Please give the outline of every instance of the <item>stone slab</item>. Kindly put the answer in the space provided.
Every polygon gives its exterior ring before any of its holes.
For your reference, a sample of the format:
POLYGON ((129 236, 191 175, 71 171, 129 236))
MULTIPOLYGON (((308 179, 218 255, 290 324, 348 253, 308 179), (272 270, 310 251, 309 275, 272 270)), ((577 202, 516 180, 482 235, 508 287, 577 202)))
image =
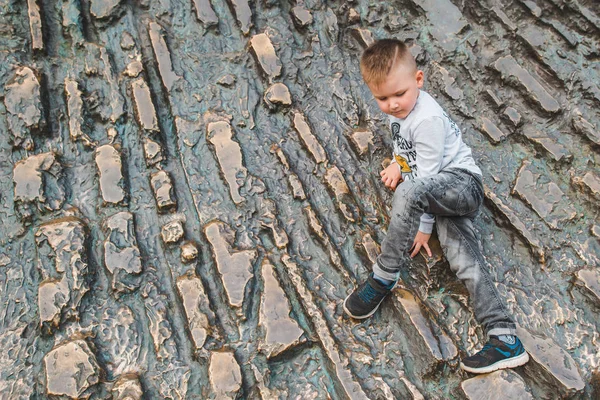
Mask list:
POLYGON ((574 158, 569 150, 555 139, 549 136, 545 131, 536 129, 529 125, 523 127, 522 131, 525 136, 544 151, 555 161, 570 161, 574 158))
POLYGON ((501 396, 507 399, 533 400, 533 397, 527 389, 526 385, 522 378, 516 373, 510 370, 500 370, 463 381, 461 385, 463 392, 469 400, 496 400, 501 396))
POLYGON ((34 146, 31 136, 31 131, 41 129, 45 125, 45 121, 41 99, 41 89, 40 80, 36 71, 26 66, 15 68, 13 77, 9 79, 5 86, 4 104, 7 112, 8 127, 12 135, 12 144, 16 147, 21 147, 27 150, 33 150, 34 146))
POLYGON ((142 77, 132 82, 131 87, 132 88, 137 119, 141 128, 148 131, 159 132, 158 120, 153 102, 152 102, 150 90, 146 82, 142 77))
POLYGON ((280 285, 275 272, 273 265, 267 262, 263 262, 261 271, 264 284, 264 290, 261 298, 259 322, 265 330, 265 338, 260 350, 264 351, 269 358, 277 355, 300 342, 300 338, 304 332, 298 325, 296 321, 290 317, 291 309, 289 300, 280 285))
POLYGON ((496 70, 500 73, 503 79, 508 80, 514 79, 526 92, 529 97, 546 111, 552 113, 558 112, 561 108, 557 100, 552 97, 548 92, 530 72, 524 68, 511 56, 506 56, 498 59, 493 65, 496 70))
POLYGON ((120 151, 114 145, 104 145, 97 148, 95 152, 95 159, 99 175, 100 190, 104 204, 113 204, 117 205, 126 203, 125 181, 122 171, 123 169, 120 151))
POLYGON ((196 14, 197 19, 203 23, 207 27, 214 26, 218 25, 218 18, 214 11, 212 6, 210 0, 193 0, 194 7, 196 14))
POLYGON ((312 132, 311 128, 308 124, 304 115, 295 111, 293 119, 294 128, 299 134, 303 144, 311 154, 317 163, 321 163, 325 162, 327 158, 325 151, 317 139, 312 132))
POLYGON ((67 218, 52 220, 40 226, 35 235, 38 249, 38 265, 42 278, 38 291, 38 301, 40 324, 48 330, 52 331, 59 326, 65 320, 71 318, 79 318, 79 310, 83 297, 89 290, 89 285, 86 243, 88 239, 87 226, 80 220, 72 216, 67 218))
POLYGON ((332 166, 326 171, 325 178, 326 182, 336 198, 338 207, 346 219, 350 222, 355 222, 358 214, 358 209, 351 196, 350 191, 343 175, 337 166, 332 166))
POLYGON ((412 350, 417 352, 414 356, 419 358, 420 372, 425 373, 437 367, 439 363, 455 359, 458 355, 458 350, 452 341, 438 328, 439 335, 433 331, 434 321, 429 319, 423 311, 420 300, 413 294, 407 290, 403 289, 394 290, 394 303, 405 315, 410 325, 409 327, 420 340, 420 344, 412 350))
POLYGON ((589 140, 596 145, 600 145, 600 129, 597 128, 591 123, 584 118, 578 110, 576 110, 571 120, 571 123, 576 132, 585 137, 589 140))
POLYGON ((501 199, 486 186, 484 190, 485 197, 491 201, 496 211, 498 212, 506 218, 512 226, 531 248, 532 252, 536 255, 540 263, 545 264, 545 252, 542 244, 538 239, 526 226, 518 217, 514 211, 500 200, 501 199))
POLYGON ((104 244, 104 263, 106 268, 112 275, 112 289, 118 292, 128 292, 137 289, 140 283, 137 277, 142 271, 142 264, 135 231, 135 224, 133 214, 126 212, 119 212, 105 219, 103 226, 106 237, 104 244))
POLYGON ((99 378, 100 369, 95 357, 87 343, 83 340, 75 340, 59 346, 49 352, 44 358, 44 362, 47 383, 46 388, 46 394, 53 396, 68 396, 72 398, 79 398, 92 386, 99 382, 99 378))
POLYGON ((43 50, 44 46, 42 31, 42 20, 39 7, 36 0, 27 0, 28 11, 31 40, 32 50, 43 50))
POLYGON ((240 195, 240 188, 243 184, 247 176, 247 171, 242 162, 242 155, 240 146, 238 142, 233 140, 233 131, 230 124, 225 121, 220 121, 216 122, 212 122, 207 125, 207 138, 209 142, 213 144, 221 170, 229 187, 230 195, 235 204, 239 204, 243 202, 245 198, 240 195))
POLYGON ((358 154, 362 156, 368 153, 370 147, 374 147, 373 139, 374 137, 373 133, 369 130, 355 130, 351 135, 351 140, 358 152, 358 154))
POLYGON ((203 285, 200 279, 193 275, 186 275, 177 279, 177 289, 182 300, 188 323, 188 327, 197 350, 202 348, 211 329, 208 317, 202 310, 210 310, 208 297, 205 292, 203 285))
POLYGON ((151 185, 157 205, 159 212, 167 212, 177 208, 177 201, 174 192, 173 184, 170 176, 166 171, 162 170, 151 175, 150 179, 151 185))
POLYGON ((311 12, 302 5, 298 4, 292 8, 291 13, 295 25, 299 28, 303 28, 309 25, 313 22, 313 17, 311 12))
POLYGON ((244 35, 249 35, 250 31, 253 26, 252 19, 252 11, 249 4, 248 0, 227 0, 234 12, 237 20, 244 35))
POLYGON ((242 385, 242 378, 240 368, 232 352, 216 352, 211 354, 209 370, 209 377, 212 389, 216 393, 217 398, 230 399, 235 399, 242 385))
POLYGON ((576 274, 576 284, 577 284, 585 288, 591 294, 593 299, 595 299, 596 303, 600 306, 600 272, 595 269, 589 269, 585 268, 580 270, 576 274))
POLYGON ((150 37, 155 58, 157 62, 163 85, 168 92, 170 92, 174 84, 179 78, 173 70, 171 54, 164 38, 162 28, 157 22, 150 22, 148 26, 148 30, 150 37))
POLYGON ((93 17, 97 19, 106 19, 111 17, 118 13, 121 5, 121 0, 91 0, 90 5, 90 12, 93 17))
POLYGON ((212 247, 217 268, 222 278, 229 302, 233 307, 241 307, 244 299, 244 293, 246 285, 253 275, 252 270, 252 265, 257 256, 256 250, 251 250, 233 251, 232 246, 234 236, 227 225, 220 221, 216 221, 207 225, 204 229, 207 238, 212 247))
POLYGON ((250 45, 253 52, 263 73, 271 79, 277 78, 281 74, 282 68, 281 62, 276 54, 275 49, 269 37, 264 33, 253 36, 250 42, 250 45))
POLYGON ((526 373, 535 377, 539 374, 550 382, 558 393, 567 396, 580 392, 585 388, 585 384, 579 372, 577 364, 569 354, 551 339, 538 334, 532 333, 522 328, 517 328, 517 333, 530 357, 530 366, 526 366, 526 373))
POLYGON ((63 169, 56 154, 52 152, 48 152, 30 156, 23 160, 17 161, 14 165, 13 173, 14 191, 14 201, 17 205, 17 209, 22 219, 29 220, 33 215, 34 206, 43 211, 55 211, 60 209, 63 205, 66 198, 65 190, 62 183, 63 175, 63 169))
POLYGON ((531 161, 524 160, 522 166, 519 171, 513 188, 512 193, 517 195, 522 199, 553 229, 559 229, 564 222, 572 220, 576 217, 576 213, 570 205, 563 191, 559 188, 557 184, 551 181, 545 183, 545 179, 531 167, 531 161))
POLYGON ((437 42, 444 50, 449 51, 455 50, 458 44, 458 39, 457 35, 467 27, 468 23, 460 11, 458 7, 448 0, 424 0, 418 1, 412 0, 416 5, 424 10, 431 25, 430 32, 437 42))
POLYGON ((172 244, 177 243, 184 237, 184 233, 183 222, 179 220, 175 220, 170 222, 169 222, 162 226, 161 231, 161 236, 164 243, 168 244, 172 244))
POLYGON ((597 200, 600 200, 600 176, 591 171, 587 171, 583 177, 573 177, 572 180, 573 183, 584 191, 588 193, 592 196, 597 200))
POLYGON ((69 130, 70 136, 73 141, 82 141, 86 146, 91 147, 95 146, 95 144, 83 130, 83 106, 82 94, 77 81, 69 78, 65 78, 65 89, 67 100, 67 107, 69 118, 69 130))
POLYGON ((488 138, 492 143, 497 144, 503 141, 508 135, 505 133, 495 124, 489 119, 485 117, 481 117, 480 122, 480 129, 488 138))
POLYGON ((288 88, 285 84, 281 83, 275 83, 269 87, 265 93, 264 98, 265 103, 271 108, 274 109, 279 106, 283 106, 284 107, 292 105, 292 100, 290 92, 288 88))

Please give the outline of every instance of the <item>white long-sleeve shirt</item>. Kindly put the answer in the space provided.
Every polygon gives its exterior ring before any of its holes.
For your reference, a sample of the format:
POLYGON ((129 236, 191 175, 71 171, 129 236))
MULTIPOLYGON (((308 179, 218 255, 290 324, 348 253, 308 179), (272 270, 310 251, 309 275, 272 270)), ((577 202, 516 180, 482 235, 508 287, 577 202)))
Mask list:
MULTIPOLYGON (((447 168, 461 168, 472 172, 481 176, 481 171, 474 161, 470 148, 463 142, 461 132, 458 126, 429 94, 421 90, 414 108, 405 119, 389 116, 393 141, 394 161, 398 164, 404 180, 410 180, 434 175, 447 168)), ((425 213, 420 218, 419 230, 424 233, 431 233, 435 219, 433 215, 425 213)))

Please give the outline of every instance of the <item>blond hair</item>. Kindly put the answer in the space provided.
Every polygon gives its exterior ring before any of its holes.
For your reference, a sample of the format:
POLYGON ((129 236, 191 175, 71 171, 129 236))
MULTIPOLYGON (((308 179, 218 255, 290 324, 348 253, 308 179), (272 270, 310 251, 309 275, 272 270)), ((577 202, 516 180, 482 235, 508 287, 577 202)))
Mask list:
POLYGON ((386 79, 393 67, 401 63, 405 66, 416 71, 417 67, 414 58, 405 43, 396 39, 383 39, 375 42, 368 47, 362 55, 360 63, 360 70, 364 80, 367 84, 376 86, 382 84, 386 79))

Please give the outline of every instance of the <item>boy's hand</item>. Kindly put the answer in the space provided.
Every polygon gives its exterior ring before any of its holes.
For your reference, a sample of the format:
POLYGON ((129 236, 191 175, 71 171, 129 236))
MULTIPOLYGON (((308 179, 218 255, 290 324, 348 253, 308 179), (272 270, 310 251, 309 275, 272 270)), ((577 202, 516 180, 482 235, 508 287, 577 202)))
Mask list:
POLYGON ((381 179, 385 186, 393 190, 395 189, 398 184, 403 181, 400 170, 398 166, 394 161, 388 167, 383 170, 380 174, 382 178, 381 179))
POLYGON ((418 253, 422 246, 426 251, 429 257, 432 257, 432 253, 428 245, 428 241, 432 234, 426 234, 420 231, 418 231, 416 235, 412 247, 408 250, 411 251, 412 249, 411 258, 414 258, 418 253))

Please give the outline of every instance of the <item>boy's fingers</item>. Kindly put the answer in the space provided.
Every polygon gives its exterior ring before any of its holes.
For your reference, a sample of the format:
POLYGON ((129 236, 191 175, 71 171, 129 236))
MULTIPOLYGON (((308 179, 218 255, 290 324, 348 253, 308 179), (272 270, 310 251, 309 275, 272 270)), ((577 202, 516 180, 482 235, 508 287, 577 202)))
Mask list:
POLYGON ((414 249, 413 252, 411 254, 411 258, 412 258, 417 255, 421 247, 421 245, 420 243, 416 243, 413 245, 414 249))
POLYGON ((427 253, 429 257, 432 257, 432 253, 428 245, 428 244, 425 243, 423 246, 426 250, 427 253))

